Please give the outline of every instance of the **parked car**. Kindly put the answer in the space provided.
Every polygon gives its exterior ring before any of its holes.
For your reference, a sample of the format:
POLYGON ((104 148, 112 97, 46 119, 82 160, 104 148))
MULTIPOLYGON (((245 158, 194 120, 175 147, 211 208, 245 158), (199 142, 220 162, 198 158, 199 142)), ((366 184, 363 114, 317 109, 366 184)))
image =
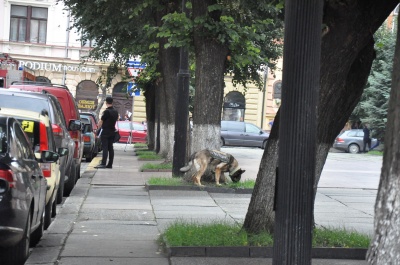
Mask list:
MULTIPOLYGON (((23 110, 10 108, 0 108, 0 115, 3 116, 14 117, 22 124, 22 128, 30 141, 31 145, 33 146, 34 150, 43 151, 49 150, 58 153, 60 157, 67 155, 69 149, 63 148, 57 149, 54 138, 51 121, 48 116, 47 112, 42 114, 37 112, 23 110)), ((46 206, 45 210, 44 229, 47 229, 51 223, 51 218, 56 216, 57 192, 60 181, 60 160, 55 163, 41 163, 39 164, 47 181, 46 206)))
POLYGON ((80 116, 77 105, 73 96, 70 92, 67 86, 48 83, 27 81, 25 82, 15 82, 9 87, 12 88, 27 91, 49 93, 53 95, 57 98, 59 102, 67 124, 70 124, 71 122, 76 123, 74 127, 79 129, 71 130, 68 126, 68 130, 71 136, 75 143, 75 148, 73 153, 73 162, 70 174, 66 176, 68 176, 67 180, 65 184, 65 195, 69 195, 74 186, 76 182, 80 177, 80 172, 81 162, 83 154, 83 141, 82 137, 81 128, 80 116))
POLYGON ((121 137, 119 141, 121 143, 146 143, 147 141, 147 128, 142 124, 137 122, 125 121, 117 121, 116 126, 116 128, 119 132, 121 137))
POLYGON ((29 254, 29 247, 34 245, 39 241, 43 234, 44 227, 45 205, 47 182, 39 165, 39 163, 57 162, 58 158, 58 154, 50 151, 42 151, 39 155, 39 159, 36 158, 31 145, 19 122, 14 118, 0 116, 0 233, 1 237, 0 244, 0 264, 24 264, 29 254))
POLYGON ((95 133, 96 145, 97 153, 101 152, 102 150, 102 146, 100 137, 99 137, 97 132, 98 130, 98 124, 99 120, 97 114, 93 112, 81 112, 81 116, 84 115, 88 116, 90 118, 93 129, 94 135, 95 133))
POLYGON ((96 136, 98 140, 99 138, 94 132, 93 125, 92 121, 90 117, 82 114, 81 117, 81 121, 83 126, 82 130, 83 136, 84 146, 83 155, 85 158, 86 162, 91 162, 93 158, 97 156, 98 152, 98 149, 96 141, 96 136))
POLYGON ((221 146, 234 146, 255 147, 259 147, 263 149, 265 148, 267 141, 269 137, 269 133, 264 131, 257 126, 251 123, 246 122, 228 121, 223 120, 221 123, 221 146))
POLYGON ((75 148, 75 144, 70 135, 68 130, 75 130, 80 127, 76 126, 75 121, 69 121, 68 128, 59 101, 53 95, 46 93, 35 93, 24 91, 8 89, 0 89, 0 106, 7 108, 15 108, 16 106, 20 109, 38 112, 47 111, 51 120, 53 132, 57 148, 68 148, 68 155, 64 156, 60 158, 60 185, 57 194, 57 203, 61 203, 64 194, 67 196, 74 186, 75 184, 75 167, 73 161, 73 155, 75 148))
MULTIPOLYGON (((342 132, 337 138, 336 138, 332 147, 338 150, 355 154, 361 152, 359 151, 364 149, 364 144, 363 139, 364 133, 362 129, 353 129, 342 132)), ((377 139, 375 138, 371 138, 371 146, 373 146, 377 144, 377 139)))

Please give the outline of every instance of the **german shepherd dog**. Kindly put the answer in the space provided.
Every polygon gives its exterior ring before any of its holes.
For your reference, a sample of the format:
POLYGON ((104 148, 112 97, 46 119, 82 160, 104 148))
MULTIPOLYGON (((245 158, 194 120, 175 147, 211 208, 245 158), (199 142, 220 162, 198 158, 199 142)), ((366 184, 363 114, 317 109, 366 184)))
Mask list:
POLYGON ((194 183, 199 186, 203 186, 200 181, 208 166, 215 172, 215 177, 216 185, 221 186, 220 182, 219 184, 221 173, 228 172, 230 177, 233 182, 237 182, 241 180, 241 176, 245 171, 240 168, 237 160, 230 154, 215 150, 210 150, 206 149, 197 152, 192 155, 189 162, 187 166, 181 168, 180 171, 185 172, 189 171, 193 166, 196 171, 192 176, 194 183))

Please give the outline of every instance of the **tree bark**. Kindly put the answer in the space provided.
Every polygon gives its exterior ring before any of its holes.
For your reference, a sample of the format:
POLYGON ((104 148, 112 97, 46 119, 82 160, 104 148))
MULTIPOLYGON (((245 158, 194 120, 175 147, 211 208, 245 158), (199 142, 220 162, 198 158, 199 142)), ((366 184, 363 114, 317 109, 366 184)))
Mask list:
MULTIPOLYGON (((400 259, 400 160, 400 99, 400 44, 399 35, 397 32, 397 40, 395 52, 392 79, 392 83, 389 103, 387 123, 385 137, 385 143, 382 169, 376 204, 375 205, 375 219, 374 223, 375 229, 375 234, 367 254, 367 259, 369 264, 398 264, 400 259)), ((399 33, 399 25, 397 31, 399 33)))
MULTIPOLYGON (((350 115, 360 98, 367 80, 374 56, 373 47, 373 34, 379 27, 394 8, 398 2, 393 0, 383 2, 350 0, 343 2, 333 0, 325 2, 324 13, 324 23, 321 59, 321 86, 318 111, 318 119, 316 161, 316 171, 314 185, 314 195, 316 192, 318 183, 326 158, 334 140, 347 121, 350 115)), ((243 228, 250 233, 257 233, 263 231, 273 232, 274 214, 273 210, 275 178, 275 173, 278 156, 278 121, 274 123, 269 140, 263 156, 252 197, 245 220, 243 228)), ((279 113, 275 121, 279 118, 279 113)))
MULTIPOLYGON (((195 85, 196 89, 194 101, 193 124, 192 153, 204 149, 220 149, 220 133, 221 111, 223 99, 225 62, 228 52, 228 48, 220 43, 212 37, 208 36, 206 30, 203 26, 194 29, 194 42, 196 62, 195 81, 195 85)), ((217 4, 217 0, 206 0, 202 1, 192 1, 193 21, 198 17, 204 16, 208 13, 207 9, 209 5, 217 4)), ((212 19, 219 20, 219 11, 215 11, 210 14, 212 19)))
MULTIPOLYGON (((171 47, 173 48, 164 48, 164 46, 167 42, 167 40, 163 38, 159 40, 159 60, 161 71, 161 83, 158 90, 160 99, 159 101, 160 115, 160 149, 159 154, 167 161, 172 161, 173 153, 173 145, 175 126, 175 111, 177 87, 177 74, 179 70, 179 48, 171 47)), ((157 19, 159 26, 162 22, 162 17, 167 14, 180 10, 180 1, 165 1, 164 6, 165 8, 158 13, 157 19)))
POLYGON ((147 134, 147 141, 148 149, 150 150, 154 150, 155 146, 155 124, 156 118, 155 93, 156 89, 154 84, 152 84, 147 87, 144 93, 144 95, 146 103, 146 112, 147 134))

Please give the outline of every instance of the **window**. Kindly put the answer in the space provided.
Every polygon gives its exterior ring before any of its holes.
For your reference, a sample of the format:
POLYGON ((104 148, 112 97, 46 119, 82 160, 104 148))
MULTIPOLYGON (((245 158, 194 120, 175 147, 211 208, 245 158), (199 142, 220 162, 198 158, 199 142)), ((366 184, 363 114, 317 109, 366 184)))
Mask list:
POLYGON ((12 5, 11 8, 10 33, 10 41, 22 42, 39 43, 46 43, 47 21, 48 16, 48 12, 47 8, 41 8, 37 7, 27 6, 12 5))
POLYGON ((96 46, 97 42, 94 40, 85 40, 87 41, 82 41, 81 44, 82 47, 87 47, 92 48, 96 46))
POLYGON ((273 95, 274 99, 281 99, 281 93, 282 85, 282 81, 278 81, 273 84, 273 95))

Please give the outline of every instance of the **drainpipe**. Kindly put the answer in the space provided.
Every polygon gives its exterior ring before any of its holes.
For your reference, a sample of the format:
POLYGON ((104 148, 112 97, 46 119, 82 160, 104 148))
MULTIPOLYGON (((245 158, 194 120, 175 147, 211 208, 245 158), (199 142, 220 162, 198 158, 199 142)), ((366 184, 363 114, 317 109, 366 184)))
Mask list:
MULTIPOLYGON (((67 22, 66 38, 65 53, 65 57, 67 60, 68 56, 69 40, 69 36, 70 20, 70 11, 68 11, 67 22)), ((65 85, 66 79, 66 69, 64 66, 63 72, 62 85, 65 85)))

